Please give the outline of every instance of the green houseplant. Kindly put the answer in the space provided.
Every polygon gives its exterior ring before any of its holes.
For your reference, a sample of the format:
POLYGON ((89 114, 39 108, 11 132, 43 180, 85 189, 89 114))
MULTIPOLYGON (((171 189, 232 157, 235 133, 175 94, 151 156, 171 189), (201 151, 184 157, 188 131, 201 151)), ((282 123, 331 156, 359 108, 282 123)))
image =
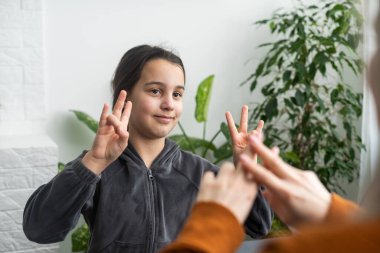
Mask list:
POLYGON ((292 11, 276 11, 271 18, 255 22, 259 25, 266 25, 276 39, 272 42, 266 43, 258 47, 267 49, 265 56, 259 63, 253 72, 243 84, 249 84, 251 93, 259 89, 264 98, 262 102, 256 105, 250 117, 250 124, 262 119, 266 122, 265 133, 265 143, 270 146, 276 145, 280 147, 283 159, 296 167, 305 170, 314 170, 328 190, 344 192, 338 182, 345 180, 351 183, 358 175, 358 154, 363 146, 357 130, 353 123, 358 121, 361 115, 362 94, 355 92, 347 83, 345 77, 348 71, 352 72, 354 76, 360 77, 363 69, 363 63, 357 52, 358 47, 362 38, 361 30, 363 19, 359 9, 359 1, 349 0, 331 0, 308 6, 301 3, 292 11))

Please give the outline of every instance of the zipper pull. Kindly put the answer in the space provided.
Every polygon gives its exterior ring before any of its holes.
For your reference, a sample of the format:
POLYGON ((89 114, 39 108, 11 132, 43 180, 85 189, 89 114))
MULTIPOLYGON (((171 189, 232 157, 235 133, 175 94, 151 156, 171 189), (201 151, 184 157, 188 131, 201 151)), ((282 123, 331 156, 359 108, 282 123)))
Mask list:
POLYGON ((150 169, 148 169, 148 175, 150 180, 153 180, 154 178, 150 169))

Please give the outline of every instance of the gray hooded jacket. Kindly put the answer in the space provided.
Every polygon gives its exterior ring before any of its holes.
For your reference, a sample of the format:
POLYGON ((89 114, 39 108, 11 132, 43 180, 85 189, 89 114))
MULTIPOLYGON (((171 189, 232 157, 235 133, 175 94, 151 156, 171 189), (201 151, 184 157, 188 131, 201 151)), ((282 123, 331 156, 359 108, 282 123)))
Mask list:
MULTIPOLYGON (((91 233, 89 252, 120 252, 147 253, 156 252, 174 239, 184 225, 196 197, 202 176, 205 171, 218 171, 217 167, 206 160, 188 152, 182 151, 173 141, 167 140, 163 150, 154 161, 150 170, 146 167, 140 156, 130 144, 120 157, 104 170, 100 177, 95 175, 81 163, 82 155, 75 160, 67 164, 66 168, 48 183, 38 188, 29 199, 24 210, 23 225, 25 235, 32 241, 39 243, 50 243, 62 241, 68 233, 76 225, 81 213, 89 226, 91 233)), ((246 224, 246 230, 249 235, 256 238, 267 234, 271 226, 272 213, 265 199, 259 193, 246 224)))

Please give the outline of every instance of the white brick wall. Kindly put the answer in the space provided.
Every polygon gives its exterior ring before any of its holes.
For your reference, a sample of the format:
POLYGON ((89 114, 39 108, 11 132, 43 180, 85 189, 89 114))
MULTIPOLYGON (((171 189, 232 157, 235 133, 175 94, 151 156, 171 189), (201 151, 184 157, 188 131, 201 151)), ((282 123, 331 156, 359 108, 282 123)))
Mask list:
POLYGON ((17 133, 30 134, 39 127, 32 127, 33 130, 23 127, 25 123, 34 125, 43 126, 43 122, 46 118, 46 99, 44 83, 44 53, 43 33, 44 29, 43 22, 43 0, 0 0, 0 134, 13 134, 17 133))
POLYGON ((59 244, 42 245, 31 242, 25 237, 22 228, 22 215, 27 200, 35 189, 50 180, 57 173, 58 153, 56 145, 45 135, 42 123, 46 118, 46 109, 44 80, 43 9, 43 0, 0 0, 0 252, 25 253, 48 253, 59 252, 59 244))
POLYGON ((36 188, 47 182, 57 174, 58 153, 57 146, 45 135, 17 135, 10 136, 0 135, 0 252, 33 252, 37 253, 48 252, 59 252, 59 244, 41 245, 28 241, 23 232, 22 227, 22 215, 26 202, 36 188))

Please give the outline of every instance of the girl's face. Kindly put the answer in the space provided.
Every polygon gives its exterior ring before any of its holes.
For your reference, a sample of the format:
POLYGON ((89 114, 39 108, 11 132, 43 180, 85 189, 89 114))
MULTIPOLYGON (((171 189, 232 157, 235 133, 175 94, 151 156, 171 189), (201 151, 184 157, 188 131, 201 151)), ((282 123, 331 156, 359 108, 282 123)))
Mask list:
POLYGON ((183 107, 184 81, 184 74, 180 66, 162 59, 155 59, 147 62, 144 67, 139 80, 128 95, 128 100, 132 101, 133 105, 129 123, 129 131, 134 138, 139 137, 146 139, 154 139, 165 138, 176 125, 181 115, 183 107))

